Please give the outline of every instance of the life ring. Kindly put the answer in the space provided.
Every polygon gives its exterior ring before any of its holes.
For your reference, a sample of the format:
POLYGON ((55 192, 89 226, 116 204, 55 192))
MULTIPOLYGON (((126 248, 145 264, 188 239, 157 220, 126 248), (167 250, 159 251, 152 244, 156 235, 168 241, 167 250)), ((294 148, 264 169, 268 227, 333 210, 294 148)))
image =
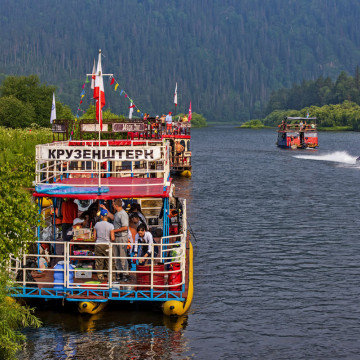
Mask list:
POLYGON ((172 218, 177 216, 178 215, 178 211, 175 209, 170 209, 169 216, 169 218, 172 218))

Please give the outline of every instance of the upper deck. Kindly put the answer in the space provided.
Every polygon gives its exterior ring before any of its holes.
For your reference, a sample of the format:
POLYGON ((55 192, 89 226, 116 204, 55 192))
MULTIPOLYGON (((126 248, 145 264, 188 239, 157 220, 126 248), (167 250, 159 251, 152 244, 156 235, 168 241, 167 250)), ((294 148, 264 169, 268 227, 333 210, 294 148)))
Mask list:
POLYGON ((170 174, 169 146, 165 140, 100 140, 87 140, 85 141, 63 141, 40 145, 36 145, 36 196, 48 196, 59 197, 63 196, 92 199, 100 198, 143 197, 167 197, 170 190, 170 174))
POLYGON ((317 132, 317 126, 316 124, 317 118, 315 117, 308 118, 304 117, 286 117, 282 122, 282 123, 278 125, 278 132, 284 133, 293 132, 301 132, 312 133, 317 132))
MULTIPOLYGON (((103 129, 101 135, 109 139, 116 139, 125 138, 134 140, 135 139, 162 139, 163 137, 172 138, 191 138, 191 122, 186 121, 173 121, 173 125, 169 134, 166 130, 165 118, 161 117, 162 118, 149 118, 145 120, 141 119, 103 119, 103 129)), ((97 138, 99 126, 96 120, 88 119, 81 119, 76 122, 74 131, 71 139, 79 140, 83 140, 91 138, 97 138)), ((52 127, 54 141, 65 140, 69 140, 71 131, 74 127, 71 120, 54 120, 52 127)))

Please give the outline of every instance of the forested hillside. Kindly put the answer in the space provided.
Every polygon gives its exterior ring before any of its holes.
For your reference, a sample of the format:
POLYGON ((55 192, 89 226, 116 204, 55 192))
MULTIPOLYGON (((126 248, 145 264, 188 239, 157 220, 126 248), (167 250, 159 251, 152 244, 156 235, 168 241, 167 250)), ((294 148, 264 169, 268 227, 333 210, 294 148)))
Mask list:
MULTIPOLYGON (((65 0, 18 0, 14 1, 0 0, 0 73, 18 75, 38 74, 41 80, 58 87, 59 99, 76 111, 86 72, 91 72, 94 58, 99 48, 103 50, 103 69, 105 73, 113 73, 120 86, 135 100, 138 107, 152 114, 162 113, 173 109, 172 99, 176 80, 178 82, 179 102, 179 112, 186 112, 191 99, 193 110, 202 114, 209 120, 241 121, 262 116, 272 91, 321 76, 336 78, 342 70, 352 74, 360 58, 360 2, 356 0, 176 0, 85 0, 81 1, 65 0)), ((113 112, 127 113, 128 102, 106 82, 105 90, 107 103, 113 112)), ((90 102, 91 94, 87 91, 83 104, 90 102)))

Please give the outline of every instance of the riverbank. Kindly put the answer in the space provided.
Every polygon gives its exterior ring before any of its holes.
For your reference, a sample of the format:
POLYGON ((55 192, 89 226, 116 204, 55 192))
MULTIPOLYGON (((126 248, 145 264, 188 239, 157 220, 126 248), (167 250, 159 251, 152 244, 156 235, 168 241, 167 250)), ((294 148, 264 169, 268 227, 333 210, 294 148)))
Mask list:
POLYGON ((35 146, 38 144, 51 142, 53 137, 51 129, 43 128, 39 127, 22 129, 11 129, 3 127, 0 127, 0 164, 11 163, 15 165, 18 163, 23 163, 28 161, 32 163, 35 157, 35 146))
MULTIPOLYGON (((332 132, 351 131, 355 131, 354 129, 349 126, 335 126, 333 127, 317 127, 317 130, 323 132, 332 132)), ((279 128, 274 126, 257 125, 252 125, 245 123, 240 126, 236 126, 236 128, 242 128, 258 130, 263 129, 272 129, 276 130, 279 128)))
POLYGON ((52 139, 51 129, 11 129, 0 127, 0 213, 4 216, 0 216, 0 225, 1 231, 0 242, 0 316, 2 323, 0 331, 0 359, 16 359, 16 352, 20 350, 26 338, 20 331, 25 327, 38 327, 42 324, 33 314, 33 310, 23 306, 7 297, 8 289, 13 283, 5 266, 8 262, 10 253, 16 256, 22 252, 33 239, 33 232, 28 230, 37 225, 37 209, 31 199, 31 195, 25 188, 31 188, 35 170, 34 162, 35 154, 35 144, 44 143, 52 139))

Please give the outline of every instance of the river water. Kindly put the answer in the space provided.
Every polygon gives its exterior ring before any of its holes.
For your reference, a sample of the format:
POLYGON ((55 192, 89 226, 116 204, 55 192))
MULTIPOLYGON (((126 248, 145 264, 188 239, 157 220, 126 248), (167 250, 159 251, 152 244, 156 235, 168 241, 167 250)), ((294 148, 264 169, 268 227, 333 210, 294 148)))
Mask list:
POLYGON ((360 358, 360 318, 358 277, 360 272, 359 201, 360 166, 356 165, 355 158, 360 155, 360 134, 348 132, 336 133, 319 133, 320 150, 282 150, 275 147, 276 135, 275 130, 256 130, 238 129, 227 125, 192 130, 193 174, 192 179, 176 179, 178 195, 183 194, 188 200, 189 221, 197 239, 193 241, 195 252, 195 295, 190 313, 176 322, 171 321, 158 312, 111 308, 90 318, 58 310, 39 310, 38 315, 44 322, 42 329, 26 331, 28 341, 19 357, 25 359, 320 359, 360 358))

